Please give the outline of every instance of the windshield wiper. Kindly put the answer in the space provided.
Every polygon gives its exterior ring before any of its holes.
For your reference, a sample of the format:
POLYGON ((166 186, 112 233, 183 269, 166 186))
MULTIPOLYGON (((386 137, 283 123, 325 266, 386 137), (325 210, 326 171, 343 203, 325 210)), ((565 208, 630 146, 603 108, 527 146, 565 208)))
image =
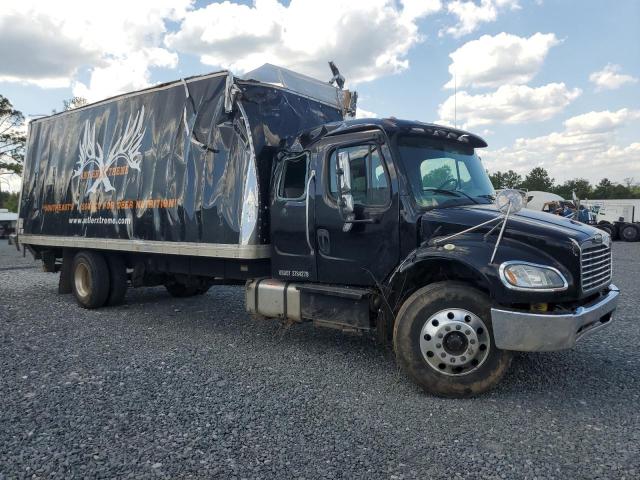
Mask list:
POLYGON ((479 202, 471 196, 465 192, 464 192, 460 190, 456 190, 455 192, 463 195, 472 201, 476 204, 479 204, 479 202))
POLYGON ((433 188, 427 187, 428 188, 423 188, 423 191, 428 191, 437 193, 446 194, 453 196, 459 197, 460 195, 455 191, 437 188, 433 188))
POLYGON ((447 194, 452 196, 461 197, 463 196, 467 198, 473 202, 473 203, 478 204, 479 202, 472 197, 466 193, 460 190, 450 190, 435 188, 426 188, 422 189, 425 191, 429 191, 442 194, 447 194))

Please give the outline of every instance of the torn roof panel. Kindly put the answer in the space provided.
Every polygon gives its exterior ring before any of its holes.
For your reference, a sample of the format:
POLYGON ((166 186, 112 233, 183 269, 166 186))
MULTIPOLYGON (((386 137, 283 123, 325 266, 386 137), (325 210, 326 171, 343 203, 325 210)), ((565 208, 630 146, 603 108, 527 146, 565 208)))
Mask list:
POLYGON ((239 77, 243 80, 248 81, 256 81, 269 84, 283 88, 321 102, 336 106, 343 110, 345 103, 345 95, 348 91, 340 89, 328 83, 293 71, 288 69, 267 63, 239 77))

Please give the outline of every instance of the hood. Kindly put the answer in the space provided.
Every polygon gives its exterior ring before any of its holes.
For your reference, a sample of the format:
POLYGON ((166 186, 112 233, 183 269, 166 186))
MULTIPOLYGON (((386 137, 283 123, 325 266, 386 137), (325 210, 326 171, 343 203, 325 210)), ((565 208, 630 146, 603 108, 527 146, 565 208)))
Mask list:
MULTIPOLYGON (((505 232, 505 237, 530 243, 550 244, 550 242, 563 243, 574 240, 580 243, 592 237, 599 231, 585 224, 558 216, 547 213, 524 209, 516 214, 510 215, 505 232)), ((422 215, 422 237, 423 241, 433 237, 446 235, 455 233, 501 215, 496 206, 492 204, 450 207, 430 210, 422 215)), ((478 231, 485 233, 496 224, 491 224, 478 231)))

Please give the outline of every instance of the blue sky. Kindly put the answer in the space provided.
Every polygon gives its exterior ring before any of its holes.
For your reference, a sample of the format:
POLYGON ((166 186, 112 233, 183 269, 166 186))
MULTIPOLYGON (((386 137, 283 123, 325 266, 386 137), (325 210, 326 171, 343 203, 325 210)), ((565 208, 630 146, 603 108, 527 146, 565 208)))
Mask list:
POLYGON ((598 1, 526 0, 375 0, 344 2, 330 0, 319 2, 262 0, 217 4, 213 2, 178 0, 101 3, 8 1, 0 16, 0 92, 27 115, 46 114, 62 109, 62 101, 76 94, 93 100, 185 76, 228 68, 239 74, 268 61, 324 79, 331 77, 325 62, 334 59, 360 97, 362 113, 453 124, 453 89, 443 88, 451 79, 452 52, 460 53, 454 65, 459 81, 457 100, 458 125, 485 136, 490 146, 482 155, 488 170, 514 169, 522 173, 541 164, 559 181, 580 176, 595 182, 606 176, 617 182, 631 176, 640 181, 640 4, 637 0, 598 1))

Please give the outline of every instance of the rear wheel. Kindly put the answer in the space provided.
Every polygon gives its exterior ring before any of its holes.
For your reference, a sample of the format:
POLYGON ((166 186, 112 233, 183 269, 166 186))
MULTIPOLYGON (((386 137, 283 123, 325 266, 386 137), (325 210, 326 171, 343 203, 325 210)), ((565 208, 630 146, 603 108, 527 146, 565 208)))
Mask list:
POLYGON ((416 382, 428 392, 447 397, 466 397, 483 393, 497 384, 506 372, 511 362, 511 353, 497 348, 493 339, 489 298, 480 291, 459 282, 440 282, 421 288, 407 299, 399 311, 394 329, 394 348, 398 362, 416 382))
POLYGON ((631 224, 623 225, 620 231, 620 237, 624 240, 630 242, 634 242, 640 240, 640 229, 635 225, 631 224))
POLYGON ((73 276, 72 286, 74 295, 79 305, 84 308, 91 309, 100 307, 104 305, 109 295, 109 270, 106 262, 103 256, 97 252, 87 251, 81 251, 75 255, 72 268, 73 276))

